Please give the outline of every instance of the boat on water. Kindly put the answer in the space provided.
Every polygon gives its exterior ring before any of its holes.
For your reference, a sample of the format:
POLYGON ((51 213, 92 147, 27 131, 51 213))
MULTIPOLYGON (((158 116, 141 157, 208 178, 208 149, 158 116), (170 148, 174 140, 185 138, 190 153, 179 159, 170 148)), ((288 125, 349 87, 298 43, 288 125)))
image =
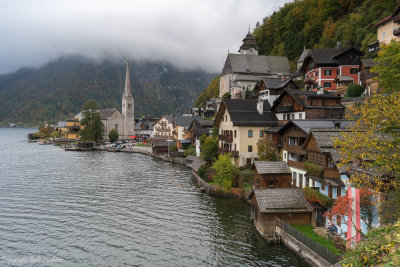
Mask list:
POLYGON ((38 141, 37 144, 41 145, 45 145, 47 143, 44 141, 38 141))

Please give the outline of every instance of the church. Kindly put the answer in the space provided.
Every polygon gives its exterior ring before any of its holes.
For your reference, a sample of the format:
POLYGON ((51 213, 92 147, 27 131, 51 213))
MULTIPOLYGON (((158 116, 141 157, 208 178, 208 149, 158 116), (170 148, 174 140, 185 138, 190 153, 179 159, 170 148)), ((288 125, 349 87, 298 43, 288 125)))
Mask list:
POLYGON ((108 134, 110 130, 114 129, 118 132, 120 140, 125 139, 129 139, 129 137, 134 135, 134 127, 135 123, 134 116, 134 101, 132 93, 129 72, 129 64, 127 59, 126 66, 126 72, 125 85, 122 97, 122 113, 117 108, 105 109, 99 110, 100 118, 104 126, 104 139, 108 140, 108 134))

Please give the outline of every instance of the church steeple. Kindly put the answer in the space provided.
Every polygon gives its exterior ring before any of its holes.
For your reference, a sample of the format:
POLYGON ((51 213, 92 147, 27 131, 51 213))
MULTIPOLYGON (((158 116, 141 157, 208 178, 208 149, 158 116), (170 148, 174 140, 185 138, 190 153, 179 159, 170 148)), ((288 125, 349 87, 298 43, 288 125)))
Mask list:
POLYGON ((243 43, 239 50, 240 55, 241 54, 245 54, 258 55, 258 52, 259 48, 256 42, 256 40, 254 36, 253 37, 250 31, 250 26, 247 34, 243 40, 242 39, 243 43))
POLYGON ((129 68, 128 57, 126 60, 126 74, 125 85, 123 95, 123 97, 127 97, 129 96, 133 97, 131 92, 131 88, 129 72, 129 68))

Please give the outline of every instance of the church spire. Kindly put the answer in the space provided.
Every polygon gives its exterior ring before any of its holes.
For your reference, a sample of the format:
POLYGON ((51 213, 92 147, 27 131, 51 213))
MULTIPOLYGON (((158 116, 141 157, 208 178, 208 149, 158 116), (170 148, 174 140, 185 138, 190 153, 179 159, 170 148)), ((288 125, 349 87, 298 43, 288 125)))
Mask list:
POLYGON ((127 56, 126 63, 126 73, 125 86, 123 94, 123 96, 127 97, 130 96, 132 97, 131 86, 129 73, 129 69, 128 58, 127 56))

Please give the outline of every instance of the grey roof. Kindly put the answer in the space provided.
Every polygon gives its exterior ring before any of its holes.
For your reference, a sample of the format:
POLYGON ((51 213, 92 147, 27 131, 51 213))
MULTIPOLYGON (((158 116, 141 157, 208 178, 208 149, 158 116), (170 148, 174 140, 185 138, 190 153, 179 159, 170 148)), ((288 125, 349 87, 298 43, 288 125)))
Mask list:
POLYGON ((135 122, 134 129, 135 130, 141 130, 141 126, 142 122, 137 122, 136 124, 135 122))
POLYGON ((262 81, 267 85, 265 86, 269 89, 280 89, 284 87, 292 81, 291 79, 287 79, 283 82, 282 83, 282 78, 263 78, 262 81))
POLYGON ((309 54, 310 49, 308 49, 304 48, 301 55, 300 56, 297 62, 299 63, 304 61, 305 57, 309 54))
POLYGON ((291 174, 291 171, 288 166, 286 162, 282 161, 255 161, 254 164, 256 169, 259 174, 291 174))
POLYGON ((334 147, 334 142, 341 137, 341 133, 345 131, 350 131, 347 129, 323 129, 319 128, 321 129, 311 129, 312 134, 317 144, 321 151, 322 152, 331 152, 331 151, 334 147))
POLYGON ((59 121, 57 125, 57 128, 61 128, 66 127, 66 121, 59 121))
POLYGON ((287 57, 275 56, 263 56, 259 55, 239 54, 228 54, 224 67, 221 73, 221 75, 228 73, 237 73, 260 74, 275 74, 290 75, 290 66, 289 61, 287 57))
POLYGON ((174 124, 180 126, 189 127, 193 120, 197 119, 200 117, 184 116, 176 116, 175 119, 174 124))
POLYGON ((257 82, 262 80, 264 76, 256 75, 239 74, 234 81, 252 81, 257 82))
POLYGON ((282 127, 281 128, 279 132, 281 132, 288 128, 291 125, 295 125, 301 130, 305 133, 307 134, 314 128, 336 128, 340 123, 340 128, 348 128, 352 126, 354 122, 350 121, 340 120, 291 120, 291 121, 282 127))
POLYGON ((268 101, 264 101, 263 106, 263 114, 259 114, 257 110, 257 99, 223 99, 223 103, 228 111, 231 118, 234 126, 275 126, 279 123, 275 115, 271 110, 271 107, 268 101))
POLYGON ((100 115, 100 119, 104 120, 109 118, 117 109, 118 108, 112 108, 108 109, 102 109, 98 111, 99 115, 100 115))
POLYGON ((207 135, 209 134, 214 122, 214 120, 209 120, 199 119, 199 118, 192 121, 191 126, 193 125, 194 129, 194 132, 197 137, 199 137, 204 134, 207 135))
POLYGON ((368 58, 370 59, 361 59, 361 61, 365 68, 370 68, 376 66, 377 64, 374 60, 373 58, 368 58))
POLYGON ((345 81, 354 82, 354 79, 350 76, 346 76, 338 75, 337 79, 340 81, 345 81))
POLYGON ((259 207, 261 213, 275 213, 298 212, 312 212, 312 207, 305 198, 303 194, 302 189, 286 188, 275 188, 273 189, 254 189, 254 194, 259 207))

